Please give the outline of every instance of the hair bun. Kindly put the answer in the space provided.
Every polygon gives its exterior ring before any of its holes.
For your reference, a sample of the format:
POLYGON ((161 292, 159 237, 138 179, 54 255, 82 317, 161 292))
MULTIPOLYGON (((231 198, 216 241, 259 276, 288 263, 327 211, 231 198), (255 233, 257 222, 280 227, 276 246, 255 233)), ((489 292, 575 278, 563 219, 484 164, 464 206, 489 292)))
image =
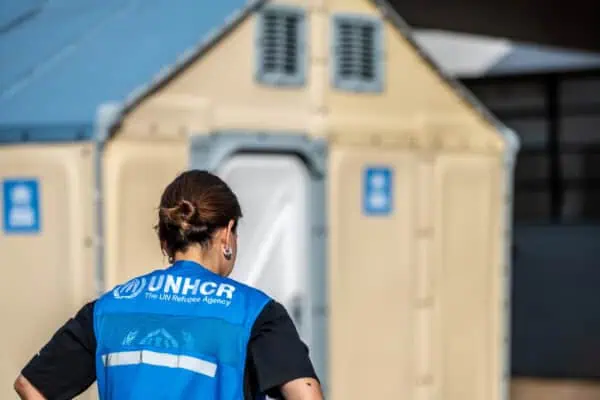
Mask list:
POLYGON ((187 222, 189 223, 194 216, 196 212, 196 208, 191 202, 186 200, 182 200, 176 207, 176 209, 178 209, 179 214, 181 217, 182 221, 187 222))
POLYGON ((174 226, 183 231, 189 231, 193 226, 202 225, 199 220, 197 213, 197 209, 192 202, 186 200, 182 200, 174 207, 161 209, 162 213, 169 224, 174 226))

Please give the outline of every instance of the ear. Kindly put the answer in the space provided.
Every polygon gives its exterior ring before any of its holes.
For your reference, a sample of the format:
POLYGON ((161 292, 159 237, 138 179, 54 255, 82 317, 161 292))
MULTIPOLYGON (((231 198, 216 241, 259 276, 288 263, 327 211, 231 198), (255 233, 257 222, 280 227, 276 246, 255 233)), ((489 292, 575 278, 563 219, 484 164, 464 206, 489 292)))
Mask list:
POLYGON ((233 228, 235 225, 235 220, 230 220, 225 231, 225 234, 223 238, 223 242, 224 246, 230 248, 231 246, 231 238, 233 234, 233 228))

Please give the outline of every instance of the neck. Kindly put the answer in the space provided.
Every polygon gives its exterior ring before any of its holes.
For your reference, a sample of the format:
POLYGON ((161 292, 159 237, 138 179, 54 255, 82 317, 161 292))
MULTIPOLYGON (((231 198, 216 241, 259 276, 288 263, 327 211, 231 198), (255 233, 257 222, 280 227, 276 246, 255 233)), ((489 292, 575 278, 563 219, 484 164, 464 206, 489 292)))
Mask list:
POLYGON ((216 274, 221 275, 217 256, 214 252, 209 249, 205 250, 197 246, 190 246, 186 251, 182 252, 177 252, 174 256, 174 261, 189 261, 197 263, 201 265, 205 268, 216 274))

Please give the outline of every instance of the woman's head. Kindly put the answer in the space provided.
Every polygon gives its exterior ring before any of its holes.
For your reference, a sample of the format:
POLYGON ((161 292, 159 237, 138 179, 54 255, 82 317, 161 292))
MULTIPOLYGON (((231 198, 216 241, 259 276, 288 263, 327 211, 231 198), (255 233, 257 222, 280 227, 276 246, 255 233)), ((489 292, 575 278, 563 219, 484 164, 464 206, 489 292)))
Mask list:
POLYGON ((162 195, 159 208, 157 230, 162 249, 168 255, 171 262, 178 259, 187 259, 196 260, 220 275, 226 276, 231 273, 235 261, 237 250, 237 224, 242 215, 241 209, 237 198, 228 185, 218 177, 206 171, 192 170, 180 175, 168 185, 162 195))

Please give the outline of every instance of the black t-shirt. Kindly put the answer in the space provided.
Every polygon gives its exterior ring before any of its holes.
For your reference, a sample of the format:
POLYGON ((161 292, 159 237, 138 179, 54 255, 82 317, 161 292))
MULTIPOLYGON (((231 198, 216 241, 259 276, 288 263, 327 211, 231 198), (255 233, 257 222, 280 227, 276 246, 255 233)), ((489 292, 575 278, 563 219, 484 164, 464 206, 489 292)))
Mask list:
MULTIPOLYGON (((317 378, 308 355, 308 349, 301 340, 293 323, 284 307, 276 301, 270 301, 264 308, 253 325, 249 342, 244 380, 244 391, 245 399, 254 399, 258 393, 265 393, 274 398, 281 397, 279 389, 285 383, 298 378, 317 378)), ((87 304, 71 319, 64 324, 34 358, 25 366, 21 374, 49 400, 71 399, 88 388, 96 379, 95 361, 96 341, 93 325, 93 315, 94 301, 87 304)))

